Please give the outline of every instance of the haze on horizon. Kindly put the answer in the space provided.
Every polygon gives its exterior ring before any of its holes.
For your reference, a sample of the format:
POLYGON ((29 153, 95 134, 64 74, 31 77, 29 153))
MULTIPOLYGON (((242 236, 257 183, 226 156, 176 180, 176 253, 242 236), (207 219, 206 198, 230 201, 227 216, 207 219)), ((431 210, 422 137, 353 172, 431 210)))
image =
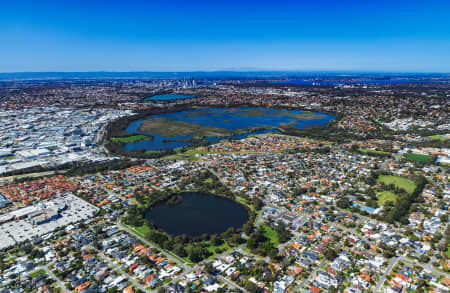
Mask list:
POLYGON ((450 1, 334 1, 330 0, 316 1, 133 1, 102 0, 86 1, 25 1, 3 1, 0 5, 0 72, 32 72, 55 71, 68 72, 105 71, 188 71, 243 70, 361 71, 432 72, 450 72, 450 1))

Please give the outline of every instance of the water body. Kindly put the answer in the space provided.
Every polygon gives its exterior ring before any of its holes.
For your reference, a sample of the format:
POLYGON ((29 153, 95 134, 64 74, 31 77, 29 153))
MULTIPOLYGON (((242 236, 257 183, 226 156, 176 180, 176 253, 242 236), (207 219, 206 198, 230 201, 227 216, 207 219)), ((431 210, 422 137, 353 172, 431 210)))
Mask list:
POLYGON ((178 94, 164 94, 160 95, 157 95, 144 99, 145 101, 156 100, 171 100, 182 99, 186 99, 195 98, 195 96, 184 95, 178 94))
MULTIPOLYGON (((297 127, 301 129, 315 125, 325 125, 337 117, 331 114, 314 112, 306 112, 298 110, 276 109, 256 107, 242 107, 240 108, 212 108, 194 109, 171 113, 161 114, 151 116, 145 119, 166 118, 175 121, 180 121, 197 124, 204 126, 210 126, 222 128, 231 131, 238 131, 243 129, 264 128, 262 129, 235 134, 231 136, 209 137, 204 138, 209 142, 214 143, 227 138, 242 139, 251 134, 261 134, 269 132, 278 132, 277 127, 283 124, 289 124, 297 127), (297 119, 291 115, 310 113, 322 116, 312 119, 297 119)), ((155 137, 151 140, 144 140, 127 144, 123 148, 128 151, 139 149, 143 149, 153 151, 192 145, 194 143, 184 140, 193 138, 190 136, 179 136, 169 137, 160 135, 153 133, 143 132, 138 130, 143 120, 138 120, 130 123, 126 130, 127 132, 135 134, 148 134, 155 137), (163 141, 168 139, 172 141, 163 141)))
POLYGON ((240 204, 232 200, 221 197, 195 192, 185 192, 180 194, 183 198, 182 202, 176 205, 172 206, 165 204, 156 205, 146 213, 145 217, 156 226, 171 235, 180 235, 185 234, 191 236, 196 236, 204 234, 219 234, 224 232, 231 227, 236 228, 242 227, 249 219, 249 215, 245 208, 240 204))
POLYGON ((298 80, 276 81, 272 81, 269 83, 276 84, 288 84, 309 85, 336 85, 343 84, 347 85, 354 84, 386 84, 409 83, 441 83, 444 81, 422 80, 400 79, 392 80, 360 80, 356 81, 344 80, 298 80))

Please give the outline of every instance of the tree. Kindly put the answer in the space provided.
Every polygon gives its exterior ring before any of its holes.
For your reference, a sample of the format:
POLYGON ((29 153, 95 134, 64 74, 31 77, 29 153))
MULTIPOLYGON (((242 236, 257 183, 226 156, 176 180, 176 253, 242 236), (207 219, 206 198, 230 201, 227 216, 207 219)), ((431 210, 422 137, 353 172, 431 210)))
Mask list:
POLYGON ((329 247, 325 250, 324 254, 326 258, 330 261, 334 260, 337 256, 337 253, 334 248, 329 247))
POLYGON ((217 234, 213 234, 212 236, 211 234, 211 242, 214 246, 218 246, 222 244, 223 243, 223 239, 218 235, 217 234))
POLYGON ((191 247, 189 257, 191 261, 195 262, 199 262, 203 259, 207 257, 211 254, 206 248, 204 248, 197 246, 191 247))
POLYGON ((257 210, 261 210, 264 204, 262 200, 256 197, 254 199, 253 197, 252 203, 253 207, 257 210))
POLYGON ((187 255, 186 250, 184 248, 183 244, 179 244, 179 243, 175 245, 173 249, 174 253, 182 257, 188 256, 187 255))
POLYGON ((250 249, 254 249, 258 247, 258 243, 255 237, 253 236, 255 235, 253 235, 249 237, 247 241, 247 247, 250 249))
POLYGON ((258 288, 257 285, 250 281, 246 281, 245 284, 245 288, 248 292, 253 293, 254 293, 258 292, 258 288))
POLYGON ((206 263, 205 267, 205 271, 210 274, 213 275, 216 273, 217 273, 217 271, 214 267, 211 262, 207 262, 209 263, 206 263))
POLYGON ((349 197, 345 197, 341 198, 341 199, 337 201, 337 206, 342 209, 345 209, 350 207, 350 202, 348 198, 349 197))
POLYGON ((250 235, 253 229, 253 225, 251 223, 248 223, 244 224, 242 228, 245 234, 250 235))

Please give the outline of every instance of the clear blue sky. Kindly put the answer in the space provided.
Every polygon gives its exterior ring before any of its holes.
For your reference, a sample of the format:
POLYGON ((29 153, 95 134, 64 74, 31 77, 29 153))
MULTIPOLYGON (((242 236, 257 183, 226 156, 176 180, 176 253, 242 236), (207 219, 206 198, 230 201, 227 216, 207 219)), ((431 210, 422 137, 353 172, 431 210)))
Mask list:
POLYGON ((108 0, 8 1, 0 1, 0 72, 47 71, 175 71, 208 70, 334 70, 420 72, 450 72, 450 1, 381 0, 329 1, 323 0, 299 1, 267 0, 247 1, 222 0, 196 1, 122 1, 108 0))

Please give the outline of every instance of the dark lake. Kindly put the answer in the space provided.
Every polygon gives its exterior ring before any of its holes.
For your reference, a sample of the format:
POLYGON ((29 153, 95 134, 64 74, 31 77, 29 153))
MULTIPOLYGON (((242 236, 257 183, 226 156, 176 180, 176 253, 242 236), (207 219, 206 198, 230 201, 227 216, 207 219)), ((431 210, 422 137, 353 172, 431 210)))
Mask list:
POLYGON ((246 209, 240 204, 232 200, 208 194, 201 194, 197 192, 185 192, 180 194, 183 198, 182 202, 173 206, 166 204, 157 205, 147 212, 146 218, 159 228, 171 235, 180 235, 185 234, 191 236, 196 236, 204 234, 219 234, 225 231, 231 227, 238 228, 242 227, 249 219, 249 215, 246 209))
MULTIPOLYGON (((200 127, 205 126, 216 127, 230 131, 247 130, 230 136, 210 136, 205 138, 205 140, 214 143, 227 138, 240 139, 244 138, 251 134, 262 134, 270 131, 277 132, 278 128, 281 124, 288 124, 302 129, 314 125, 325 125, 337 117, 331 114, 314 112, 308 112, 297 110, 264 108, 260 107, 241 107, 239 108, 212 108, 194 109, 171 113, 162 114, 150 116, 145 120, 163 118, 172 121, 178 121, 195 124, 200 127), (301 115, 310 115, 304 117, 301 115)), ((192 138, 192 136, 167 136, 149 132, 143 132, 139 130, 143 120, 138 120, 130 123, 125 131, 135 134, 149 134, 155 137, 151 140, 144 140, 131 143, 124 146, 124 149, 128 151, 139 149, 151 151, 188 146, 193 143, 185 140, 192 138)))

